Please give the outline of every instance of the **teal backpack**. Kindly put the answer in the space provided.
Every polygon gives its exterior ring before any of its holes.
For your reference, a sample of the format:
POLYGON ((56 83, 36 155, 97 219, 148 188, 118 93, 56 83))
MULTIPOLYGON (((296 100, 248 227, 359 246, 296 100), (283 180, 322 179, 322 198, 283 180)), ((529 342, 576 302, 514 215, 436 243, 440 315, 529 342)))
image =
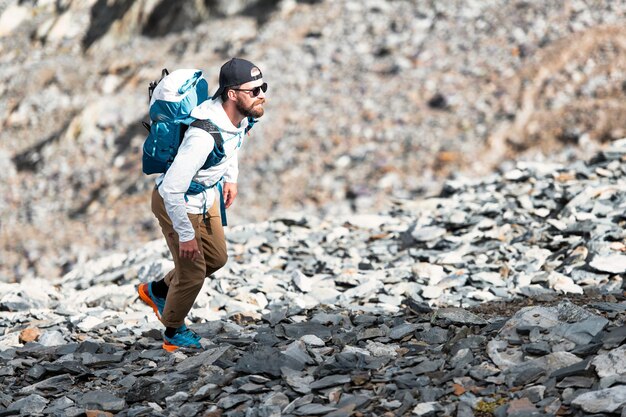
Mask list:
POLYGON ((165 173, 175 158, 185 132, 194 119, 190 115, 192 110, 198 105, 208 99, 208 84, 202 75, 202 71, 191 69, 183 69, 168 73, 167 69, 163 69, 161 78, 158 82, 151 82, 149 89, 149 97, 150 101, 149 112, 151 124, 144 123, 149 133, 143 144, 142 169, 145 174, 165 173))

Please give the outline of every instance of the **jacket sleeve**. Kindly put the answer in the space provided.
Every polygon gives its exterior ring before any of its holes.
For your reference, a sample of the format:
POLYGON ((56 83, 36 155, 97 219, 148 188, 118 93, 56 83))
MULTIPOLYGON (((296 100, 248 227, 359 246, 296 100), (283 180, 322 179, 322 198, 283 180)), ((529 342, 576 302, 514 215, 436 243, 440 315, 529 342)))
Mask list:
POLYGON ((195 238, 195 232, 187 214, 186 207, 185 195, 194 177, 203 165, 214 146, 213 138, 207 133, 199 129, 189 128, 186 133, 182 143, 172 164, 166 173, 159 188, 163 197, 166 210, 172 222, 174 230, 178 233, 180 242, 187 242, 195 238))
POLYGON ((236 150, 234 154, 228 162, 228 166, 224 175, 224 182, 237 183, 238 173, 239 172, 238 167, 238 153, 236 150))

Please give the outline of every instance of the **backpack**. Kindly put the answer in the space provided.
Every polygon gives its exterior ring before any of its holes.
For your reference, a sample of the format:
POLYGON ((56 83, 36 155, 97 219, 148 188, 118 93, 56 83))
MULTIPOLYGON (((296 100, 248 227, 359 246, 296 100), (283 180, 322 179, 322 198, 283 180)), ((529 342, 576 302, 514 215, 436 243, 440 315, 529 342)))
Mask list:
POLYGON ((209 98, 208 91, 208 84, 202 75, 202 71, 194 69, 181 69, 169 73, 167 69, 163 69, 161 79, 157 82, 152 82, 149 87, 149 114, 152 124, 142 123, 150 131, 143 144, 142 169, 145 174, 165 173, 175 158, 185 132, 194 119, 190 115, 191 111, 197 106, 209 98))

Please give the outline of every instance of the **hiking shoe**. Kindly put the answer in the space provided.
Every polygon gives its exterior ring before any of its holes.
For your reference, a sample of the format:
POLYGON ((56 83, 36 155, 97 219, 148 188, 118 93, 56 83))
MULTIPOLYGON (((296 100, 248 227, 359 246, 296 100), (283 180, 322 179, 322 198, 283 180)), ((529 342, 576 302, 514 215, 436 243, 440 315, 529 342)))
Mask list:
POLYGON ((153 309, 159 320, 161 319, 162 312, 163 312, 166 299, 158 297, 153 294, 151 287, 151 283, 143 283, 139 285, 137 290, 140 297, 143 301, 153 309))
POLYGON ((177 331, 178 332, 188 332, 190 337, 191 337, 197 340, 197 341, 201 340, 201 336, 200 336, 196 333, 188 328, 187 327, 184 323, 183 325, 178 328, 177 331))
POLYGON ((182 347, 187 348, 202 348, 200 341, 201 337, 194 332, 183 325, 177 331, 172 337, 169 337, 164 334, 163 335, 164 342, 162 348, 170 352, 182 347))
POLYGON ((201 336, 200 336, 192 330, 188 328, 187 327, 184 323, 178 330, 178 332, 185 332, 189 334, 189 336, 199 342, 201 340, 201 336))

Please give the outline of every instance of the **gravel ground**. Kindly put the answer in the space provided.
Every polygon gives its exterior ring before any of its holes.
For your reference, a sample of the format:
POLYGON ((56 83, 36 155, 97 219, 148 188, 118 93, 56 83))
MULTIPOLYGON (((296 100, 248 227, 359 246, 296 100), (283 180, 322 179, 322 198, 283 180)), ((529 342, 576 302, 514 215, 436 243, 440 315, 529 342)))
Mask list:
POLYGON ((0 184, 0 279, 6 282, 29 277, 59 277, 79 261, 137 246, 160 236, 148 207, 152 179, 140 174, 140 149, 144 133, 139 121, 146 120, 146 86, 166 67, 198 67, 205 70, 211 85, 215 85, 219 64, 232 55, 242 55, 260 64, 270 85, 267 114, 243 149, 239 195, 230 217, 233 225, 264 220, 279 213, 304 212, 320 216, 378 212, 389 208, 392 199, 414 199, 438 193, 444 181, 457 175, 486 175, 508 160, 571 161, 594 152, 601 143, 625 137, 625 2, 531 2, 487 1, 476 2, 348 1, 212 2, 208 9, 200 1, 184 0, 176 10, 154 9, 154 2, 116 1, 102 9, 101 2, 3 1, 0 6, 4 24, 0 38, 0 104, 2 180, 0 184))

